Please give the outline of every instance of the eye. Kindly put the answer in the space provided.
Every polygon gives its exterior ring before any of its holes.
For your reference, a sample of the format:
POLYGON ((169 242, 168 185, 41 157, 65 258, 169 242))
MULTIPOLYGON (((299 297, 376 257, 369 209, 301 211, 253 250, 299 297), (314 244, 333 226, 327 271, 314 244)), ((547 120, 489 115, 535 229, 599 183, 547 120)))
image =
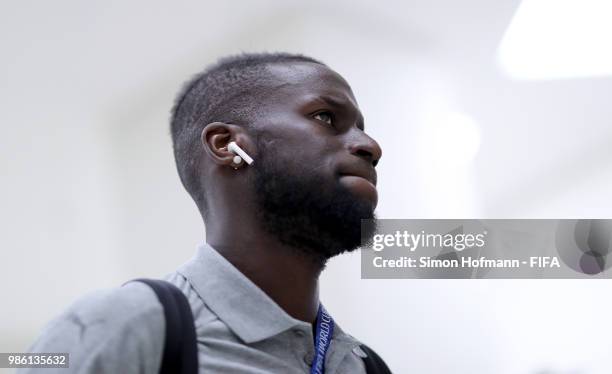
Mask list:
POLYGON ((325 112, 320 112, 314 115, 313 118, 326 123, 333 126, 333 115, 331 112, 327 112, 323 111, 325 112))

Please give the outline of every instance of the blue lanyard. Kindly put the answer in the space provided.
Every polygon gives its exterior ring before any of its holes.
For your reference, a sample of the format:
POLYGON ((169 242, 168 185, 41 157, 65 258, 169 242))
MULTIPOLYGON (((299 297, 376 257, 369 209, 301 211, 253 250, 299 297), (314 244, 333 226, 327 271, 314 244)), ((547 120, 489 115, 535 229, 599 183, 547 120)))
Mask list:
POLYGON ((315 348, 314 346, 315 354, 311 366, 310 374, 324 374, 325 358, 332 339, 334 327, 334 321, 331 317, 320 303, 317 315, 316 325, 315 348))

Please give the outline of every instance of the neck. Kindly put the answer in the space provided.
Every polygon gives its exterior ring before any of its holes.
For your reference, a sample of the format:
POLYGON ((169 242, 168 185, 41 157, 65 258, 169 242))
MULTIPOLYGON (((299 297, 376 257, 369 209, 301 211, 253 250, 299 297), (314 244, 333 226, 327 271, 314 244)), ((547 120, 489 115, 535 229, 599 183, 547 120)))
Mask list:
POLYGON ((309 323, 315 323, 319 304, 318 280, 324 264, 293 248, 285 245, 262 229, 254 211, 260 207, 253 205, 254 198, 249 190, 237 191, 231 194, 224 193, 230 186, 220 186, 219 191, 211 189, 211 198, 207 200, 209 204, 208 210, 209 214, 202 214, 205 221, 207 242, 264 292, 288 314, 294 318, 309 323))
POLYGON ((318 289, 318 279, 324 265, 293 249, 284 247, 280 244, 264 240, 239 241, 235 238, 222 240, 219 236, 207 234, 208 243, 256 285, 261 289, 287 313, 294 318, 310 323, 315 323, 319 304, 318 289))

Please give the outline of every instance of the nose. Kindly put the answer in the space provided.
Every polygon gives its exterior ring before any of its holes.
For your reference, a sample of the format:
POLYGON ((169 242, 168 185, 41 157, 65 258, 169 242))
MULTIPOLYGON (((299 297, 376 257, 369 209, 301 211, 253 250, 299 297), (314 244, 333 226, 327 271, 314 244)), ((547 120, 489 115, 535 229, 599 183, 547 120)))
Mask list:
POLYGON ((354 138, 349 146, 350 153, 355 155, 364 159, 370 163, 375 167, 378 163, 382 155, 382 150, 378 143, 372 138, 366 134, 359 130, 360 135, 354 138))

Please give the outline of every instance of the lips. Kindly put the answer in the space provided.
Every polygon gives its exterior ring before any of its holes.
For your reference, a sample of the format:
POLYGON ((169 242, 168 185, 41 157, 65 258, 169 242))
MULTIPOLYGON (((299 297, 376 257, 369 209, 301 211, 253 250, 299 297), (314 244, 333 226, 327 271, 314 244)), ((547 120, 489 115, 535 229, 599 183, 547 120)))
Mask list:
POLYGON ((371 183, 372 185, 376 186, 377 182, 377 174, 374 168, 370 167, 359 167, 355 166, 357 167, 343 169, 339 174, 341 176, 350 176, 359 177, 365 179, 371 183))
POLYGON ((354 164, 347 167, 339 168, 339 180, 345 187, 349 189, 354 196, 368 201, 375 207, 378 201, 378 195, 376 186, 377 176, 375 169, 369 164, 364 163, 360 164, 354 164))

